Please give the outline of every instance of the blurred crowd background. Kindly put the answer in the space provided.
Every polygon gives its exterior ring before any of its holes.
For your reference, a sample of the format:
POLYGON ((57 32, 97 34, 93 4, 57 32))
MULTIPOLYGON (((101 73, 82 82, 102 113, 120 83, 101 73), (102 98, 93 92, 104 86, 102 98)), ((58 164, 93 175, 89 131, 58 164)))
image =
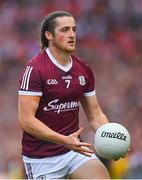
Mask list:
MULTIPOLYGON (((98 99, 103 110, 111 122, 117 122, 126 126, 131 135, 131 151, 127 157, 118 161, 109 162, 105 162, 113 178, 142 178, 142 124, 142 37, 142 0, 0 0, 0 97, 0 178, 24 178, 23 165, 21 159, 21 137, 22 133, 18 123, 17 114, 17 99, 18 81, 19 75, 25 64, 32 56, 38 53, 40 48, 39 37, 39 33, 40 23, 44 16, 50 12, 56 10, 65 10, 71 12, 75 17, 77 21, 77 34, 78 40, 75 54, 85 59, 90 64, 95 75, 96 83, 96 90, 98 99)), ((81 119, 83 119, 83 114, 80 112, 81 119)), ((91 130, 87 129, 86 134, 91 130)))

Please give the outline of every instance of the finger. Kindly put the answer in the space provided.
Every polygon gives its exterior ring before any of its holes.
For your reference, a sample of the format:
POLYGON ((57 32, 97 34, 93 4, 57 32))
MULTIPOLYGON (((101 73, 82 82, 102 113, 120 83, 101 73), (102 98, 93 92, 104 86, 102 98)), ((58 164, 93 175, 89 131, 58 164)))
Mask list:
POLYGON ((82 153, 82 151, 78 152, 86 156, 91 157, 93 153, 88 153, 83 151, 82 153))
POLYGON ((91 157, 94 152, 95 151, 90 150, 88 147, 82 146, 81 149, 82 147, 83 151, 80 151, 80 153, 86 156, 91 157))
POLYGON ((88 147, 92 147, 92 144, 84 142, 80 142, 79 141, 78 146, 88 147))
POLYGON ((127 152, 130 152, 131 151, 130 147, 127 152))
POLYGON ((94 153, 94 151, 85 146, 81 146, 81 150, 82 148, 84 152, 93 153, 94 153))
POLYGON ((87 147, 82 146, 77 148, 76 147, 76 151, 81 152, 93 154, 95 152, 87 147))
POLYGON ((89 149, 88 147, 82 146, 77 148, 76 147, 76 151, 75 149, 74 151, 82 154, 86 156, 91 157, 92 155, 93 153, 94 155, 94 151, 89 149))
POLYGON ((128 155, 126 154, 130 152, 130 148, 126 151, 128 152, 121 157, 124 158, 127 156, 128 155))
POLYGON ((83 129, 83 128, 82 126, 79 130, 74 133, 77 137, 82 133, 83 129))

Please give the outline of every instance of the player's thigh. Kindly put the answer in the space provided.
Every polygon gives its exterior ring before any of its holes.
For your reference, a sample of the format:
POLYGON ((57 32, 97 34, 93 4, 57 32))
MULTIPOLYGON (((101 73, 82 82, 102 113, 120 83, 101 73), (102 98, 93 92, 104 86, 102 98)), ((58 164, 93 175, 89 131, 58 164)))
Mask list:
POLYGON ((106 168, 103 164, 99 159, 93 159, 86 162, 86 163, 81 166, 69 176, 71 177, 69 178, 74 179, 110 179, 109 173, 108 172, 106 168))

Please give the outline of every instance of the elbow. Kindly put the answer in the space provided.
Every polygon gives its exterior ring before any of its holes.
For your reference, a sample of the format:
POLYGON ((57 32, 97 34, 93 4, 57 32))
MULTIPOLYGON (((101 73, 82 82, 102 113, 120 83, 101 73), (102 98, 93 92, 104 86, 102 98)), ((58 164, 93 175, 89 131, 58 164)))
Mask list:
POLYGON ((25 119, 19 118, 19 122, 20 126, 23 131, 28 132, 30 131, 30 121, 29 123, 28 118, 23 118, 25 119))
POLYGON ((27 126, 23 121, 19 121, 20 126, 23 131, 26 131, 27 127, 27 126))
POLYGON ((23 131, 27 131, 28 129, 27 123, 21 120, 19 120, 19 122, 20 126, 23 131))

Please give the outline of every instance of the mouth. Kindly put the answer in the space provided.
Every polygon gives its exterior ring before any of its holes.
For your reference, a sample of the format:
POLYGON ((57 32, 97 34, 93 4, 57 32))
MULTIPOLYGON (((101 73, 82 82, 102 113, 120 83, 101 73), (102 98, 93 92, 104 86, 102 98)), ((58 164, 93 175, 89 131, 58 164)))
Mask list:
POLYGON ((74 44, 76 42, 72 41, 67 42, 70 44, 74 44))

